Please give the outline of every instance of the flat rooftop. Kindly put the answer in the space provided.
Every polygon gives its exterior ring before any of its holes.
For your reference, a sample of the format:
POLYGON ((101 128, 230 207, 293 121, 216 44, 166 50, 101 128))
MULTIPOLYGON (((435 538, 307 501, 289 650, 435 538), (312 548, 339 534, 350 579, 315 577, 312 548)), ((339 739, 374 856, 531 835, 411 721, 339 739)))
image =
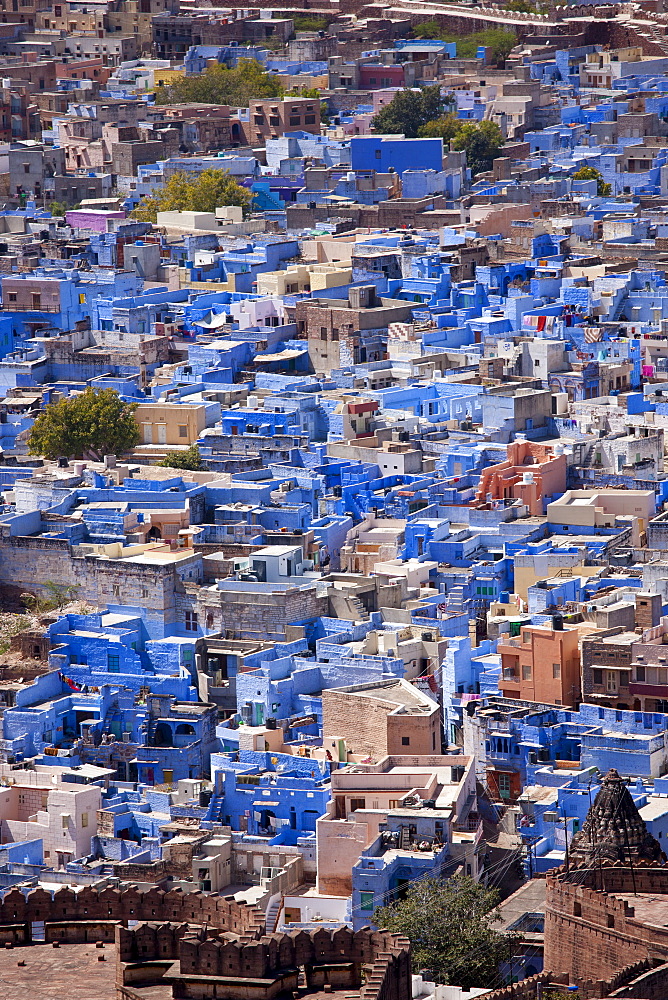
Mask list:
POLYGON ((635 909, 635 918, 643 922, 661 927, 668 927, 668 896, 654 893, 614 893, 615 898, 624 900, 635 909))
MULTIPOLYGON (((0 991, 5 998, 17 998, 25 994, 35 1000, 116 1000, 115 976, 116 968, 114 944, 107 944, 104 949, 97 949, 94 943, 62 945, 56 949, 46 943, 0 951, 0 991), (105 955, 105 961, 97 961, 100 955, 105 955), (25 966, 19 967, 18 961, 25 961, 25 966)), ((165 993, 152 995, 151 1000, 168 1000, 171 996, 171 987, 165 993)))
MULTIPOLYGON (((428 710, 427 698, 411 685, 398 683, 373 683, 366 685, 356 685, 352 688, 338 689, 363 697, 368 697, 412 710, 428 710)), ((437 708, 437 702, 432 702, 433 706, 437 708)))

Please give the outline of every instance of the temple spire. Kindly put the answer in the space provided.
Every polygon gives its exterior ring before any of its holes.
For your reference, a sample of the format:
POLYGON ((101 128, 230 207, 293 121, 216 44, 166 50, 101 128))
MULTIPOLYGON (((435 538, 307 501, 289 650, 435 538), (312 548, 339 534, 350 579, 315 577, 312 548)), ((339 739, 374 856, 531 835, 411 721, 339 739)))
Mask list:
POLYGON ((610 769, 602 780, 601 787, 581 829, 573 838, 570 844, 570 858, 572 862, 589 861, 594 857, 616 861, 624 861, 632 863, 637 860, 654 861, 666 860, 659 842, 648 831, 644 821, 640 815, 626 784, 615 769, 610 769))

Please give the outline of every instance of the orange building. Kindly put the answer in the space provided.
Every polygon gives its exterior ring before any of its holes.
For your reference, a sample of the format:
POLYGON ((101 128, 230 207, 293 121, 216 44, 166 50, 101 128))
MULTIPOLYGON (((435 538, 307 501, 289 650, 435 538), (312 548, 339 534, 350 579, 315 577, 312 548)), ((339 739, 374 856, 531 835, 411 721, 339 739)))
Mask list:
POLYGON ((581 698, 579 637, 581 631, 576 627, 564 627, 561 616, 554 616, 551 627, 532 625, 522 626, 519 638, 505 638, 499 641, 497 649, 501 657, 502 669, 500 688, 505 697, 571 707, 575 707, 581 698))
POLYGON ((543 516, 547 503, 552 500, 554 495, 564 493, 566 489, 567 461, 564 454, 555 455, 551 447, 528 441, 515 441, 507 445, 507 461, 487 467, 482 472, 476 498, 477 504, 497 500, 518 500, 527 505, 530 516, 543 516))

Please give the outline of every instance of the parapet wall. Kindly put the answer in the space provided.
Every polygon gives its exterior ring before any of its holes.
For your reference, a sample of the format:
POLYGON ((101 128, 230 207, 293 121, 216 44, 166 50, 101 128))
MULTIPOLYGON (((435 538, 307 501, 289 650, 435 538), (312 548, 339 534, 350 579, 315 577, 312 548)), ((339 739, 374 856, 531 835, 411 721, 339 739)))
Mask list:
POLYGON ((265 918, 261 910, 228 897, 153 888, 148 890, 107 888, 100 890, 87 886, 78 891, 65 886, 53 894, 39 887, 24 895, 20 890, 11 890, 0 903, 0 942, 10 947, 31 944, 32 923, 44 923, 45 941, 66 944, 115 941, 117 964, 117 997, 121 1000, 135 1000, 133 984, 158 981, 167 973, 177 996, 182 984, 194 984, 198 997, 226 1000, 238 997, 241 982, 248 1000, 269 1000, 278 992, 297 989, 300 969, 305 969, 307 985, 315 990, 327 985, 333 988, 354 989, 361 1000, 411 1000, 410 944, 406 938, 384 931, 337 929, 301 930, 283 934, 265 934, 265 918))
MULTIPOLYGON (((65 887, 52 894, 39 887, 24 895, 20 890, 12 890, 0 901, 0 936, 4 925, 28 924, 42 921, 48 924, 88 923, 92 921, 126 923, 130 920, 204 924, 248 938, 258 938, 264 933, 265 919, 262 911, 252 906, 237 902, 234 898, 171 890, 166 892, 156 887, 144 892, 134 888, 125 889, 107 888, 100 891, 88 886, 78 891, 65 887)), ((72 941, 69 930, 66 937, 72 941)))
MULTIPOLYGON (((216 976, 235 980, 252 979, 276 979, 288 971, 303 968, 307 969, 307 982, 314 969, 325 967, 356 967, 350 970, 351 979, 359 978, 359 970, 363 966, 375 968, 381 974, 389 966, 406 987, 394 990, 392 996, 410 999, 410 947, 407 939, 398 934, 366 929, 354 932, 345 927, 333 930, 323 928, 313 931, 300 930, 284 934, 268 934, 254 940, 233 937, 225 931, 182 925, 147 922, 130 929, 118 925, 116 929, 116 948, 119 961, 130 965, 179 957, 181 976, 216 976)), ((351 981, 347 986, 359 985, 351 981)), ((376 991, 368 996, 378 996, 376 991)))
POLYGON ((599 866, 586 865, 572 866, 567 873, 563 868, 546 878, 545 968, 568 973, 571 981, 609 980, 623 969, 650 958, 656 963, 668 961, 668 927, 659 926, 659 921, 647 922, 638 915, 632 900, 618 898, 619 894, 637 894, 668 895, 668 867, 660 864, 640 863, 632 868, 619 863, 604 863, 599 866))

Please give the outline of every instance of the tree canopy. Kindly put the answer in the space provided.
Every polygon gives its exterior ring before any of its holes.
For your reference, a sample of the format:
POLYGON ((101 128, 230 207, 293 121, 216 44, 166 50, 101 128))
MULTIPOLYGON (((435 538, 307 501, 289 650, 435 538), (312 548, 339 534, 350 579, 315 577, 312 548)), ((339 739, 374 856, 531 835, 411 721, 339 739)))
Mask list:
MULTIPOLYGON (((462 36, 445 31, 435 20, 429 20, 415 26, 413 30, 416 37, 427 39, 438 39, 448 42, 455 42, 457 47, 456 53, 459 58, 475 58, 478 47, 483 46, 491 48, 493 57, 498 62, 503 62, 517 42, 517 37, 512 31, 501 29, 489 29, 462 36)), ((515 0, 521 3, 525 0, 515 0)))
POLYGON ((157 465, 168 468, 196 471, 202 470, 204 467, 198 445, 195 443, 187 449, 181 452, 177 451, 170 451, 157 465))
POLYGON ((209 168, 198 174, 179 171, 173 174, 161 189, 157 190, 151 195, 142 199, 131 215, 141 221, 156 222, 158 212, 178 211, 214 212, 217 207, 236 205, 242 207, 245 214, 250 206, 252 195, 248 189, 238 184, 228 171, 209 168))
POLYGON ((409 884, 405 899, 375 911, 373 919, 376 926, 406 935, 411 943, 414 973, 424 972, 437 983, 453 985, 465 988, 498 986, 498 964, 508 958, 513 940, 512 936, 498 932, 493 926, 499 919, 497 908, 499 897, 497 891, 489 889, 467 876, 456 876, 446 881, 435 879, 415 881, 409 884))
POLYGON ((101 459, 105 454, 119 455, 133 448, 140 441, 140 432, 134 414, 138 404, 124 402, 114 389, 94 390, 88 387, 84 392, 48 405, 37 417, 29 435, 29 452, 53 459, 60 457, 101 459))
POLYGON ((436 84, 419 90, 405 89, 397 92, 392 101, 382 109, 372 120, 372 125, 376 133, 385 134, 402 134, 408 138, 416 137, 423 126, 440 115, 443 108, 443 101, 440 94, 440 86, 436 84))
POLYGON ((611 185, 604 181, 603 175, 595 168, 585 165, 572 175, 574 180, 596 180, 597 184, 597 195, 603 197, 611 194, 611 185))
POLYGON ((283 89, 277 77, 266 72, 257 60, 241 58, 235 67, 231 68, 218 64, 209 67, 198 75, 180 78, 168 85, 156 89, 156 104, 206 103, 244 107, 248 107, 251 101, 264 98, 280 98, 283 94, 283 89))
POLYGON ((326 31, 332 19, 331 17, 326 17, 312 16, 308 14, 302 15, 293 15, 293 26, 295 31, 310 32, 326 31))
POLYGON ((490 169, 493 161, 499 154, 505 142, 502 132, 496 123, 489 121, 464 121, 451 114, 448 114, 425 124, 419 131, 421 137, 441 137, 456 150, 464 150, 467 155, 467 162, 473 175, 490 169))

